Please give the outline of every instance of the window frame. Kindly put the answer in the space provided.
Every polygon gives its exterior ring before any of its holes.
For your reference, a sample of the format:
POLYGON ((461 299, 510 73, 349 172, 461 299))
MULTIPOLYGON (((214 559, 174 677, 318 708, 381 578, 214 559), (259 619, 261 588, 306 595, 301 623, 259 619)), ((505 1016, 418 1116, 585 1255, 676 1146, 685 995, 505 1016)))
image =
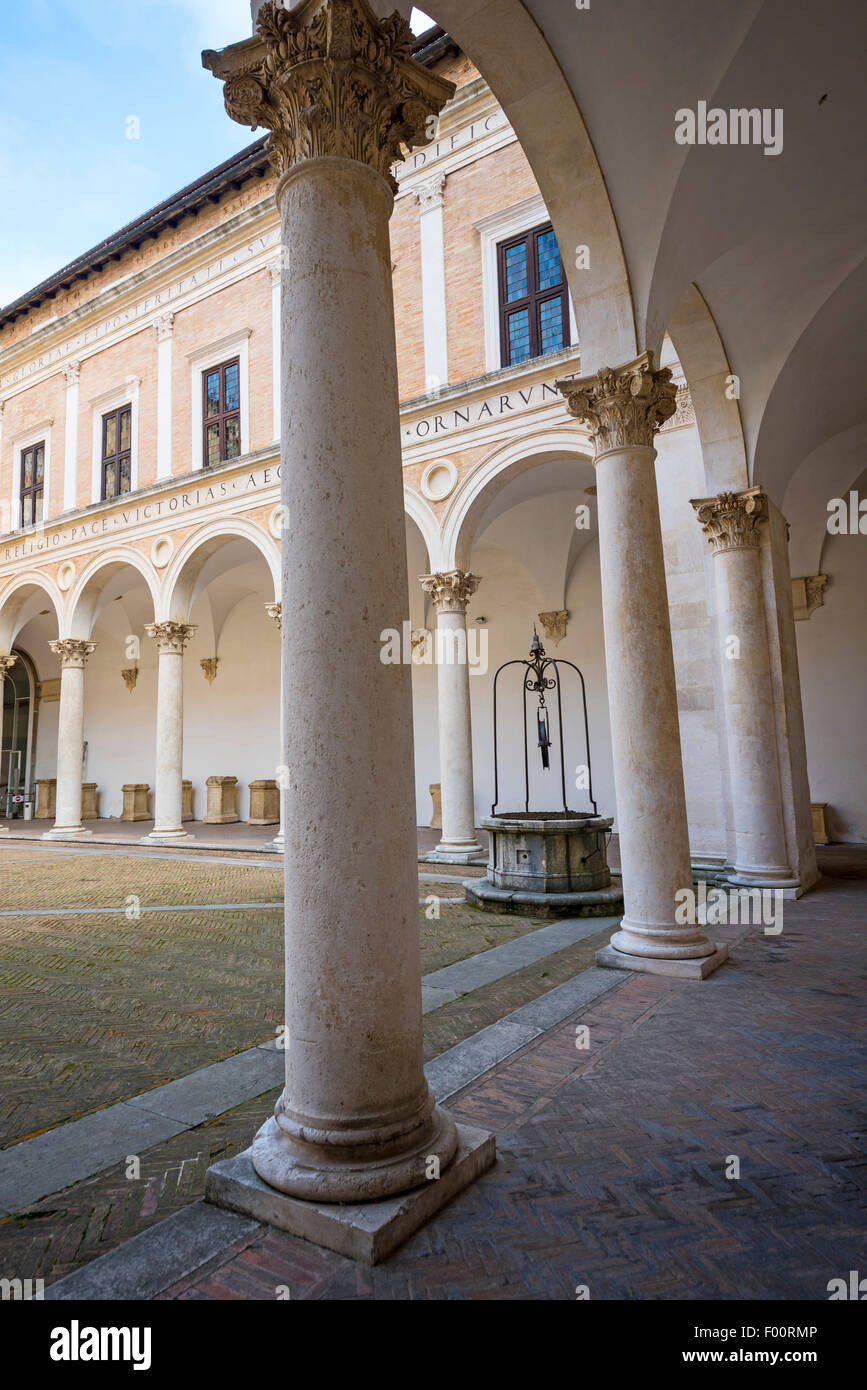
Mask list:
POLYGON ((244 454, 241 427, 241 354, 236 355, 202 369, 201 376, 201 403, 202 417, 201 454, 201 468, 205 469, 225 462, 233 462, 244 454), (232 365, 238 368, 238 405, 230 409, 225 407, 225 373, 232 365), (215 372, 219 373, 220 399, 221 409, 214 415, 207 415, 207 381, 215 372), (239 453, 230 461, 226 456, 226 424, 233 419, 238 419, 238 433, 239 453), (208 453, 208 431, 215 424, 219 425, 220 449, 220 456, 215 465, 210 464, 208 453))
POLYGON ((18 447, 18 530, 24 530, 42 525, 46 519, 47 445, 47 439, 37 438, 18 447), (35 474, 36 459, 33 460, 32 475, 33 480, 29 487, 25 487, 24 481, 25 471, 24 463, 25 455, 31 452, 35 454, 38 449, 42 450, 43 473, 41 487, 37 486, 35 474), (27 496, 31 498, 32 516, 30 521, 24 522, 24 503, 27 496), (42 504, 42 514, 39 518, 35 515, 37 490, 41 494, 42 504))
POLYGON ((113 501, 132 492, 133 416, 132 400, 123 404, 115 406, 101 415, 100 482, 100 501, 113 501), (116 464, 116 480, 120 481, 120 467, 125 457, 129 464, 129 487, 125 492, 119 488, 111 497, 107 496, 106 487, 106 469, 108 464, 112 462, 116 464), (117 446, 113 455, 107 456, 105 451, 108 421, 113 418, 116 420, 116 436, 117 446), (130 416, 129 434, 129 449, 120 449, 120 418, 126 411, 130 416))
POLYGON ((136 492, 139 487, 139 411, 141 378, 130 374, 118 385, 88 400, 91 416, 91 481, 90 492, 92 505, 105 501, 110 503, 136 492), (113 498, 104 498, 103 441, 104 417, 126 407, 131 411, 130 432, 130 494, 118 494, 113 498))
MULTIPOLYGON (((51 516, 50 508, 52 443, 54 418, 47 418, 33 426, 10 435, 9 440, 3 442, 3 455, 8 458, 7 448, 11 453, 11 492, 9 512, 9 533, 42 528, 51 516), (23 473, 22 455, 30 447, 40 443, 44 445, 43 504, 43 519, 41 523, 34 523, 29 527, 22 527, 21 486, 23 473)), ((0 518, 4 509, 0 508, 0 518)))
POLYGON ((538 289, 539 267, 538 247, 540 238, 547 233, 554 233, 552 222, 548 221, 511 236, 497 243, 497 279, 500 340, 500 364, 502 368, 516 367, 548 354, 543 352, 540 319, 542 305, 555 299, 560 299, 563 342, 552 353, 572 347, 569 302, 569 291, 563 260, 558 248, 561 276, 556 285, 538 289), (527 247, 527 295, 507 302, 505 295, 506 285, 506 253, 517 246, 527 247), (530 349, 528 355, 518 361, 509 361, 509 318, 525 309, 528 315, 530 349))
POLYGON ((202 471, 204 456, 204 393, 203 378, 207 371, 235 357, 239 357, 240 428, 241 458, 250 452, 249 369, 249 340, 253 329, 244 328, 186 354, 186 360, 190 373, 190 466, 193 471, 202 471))

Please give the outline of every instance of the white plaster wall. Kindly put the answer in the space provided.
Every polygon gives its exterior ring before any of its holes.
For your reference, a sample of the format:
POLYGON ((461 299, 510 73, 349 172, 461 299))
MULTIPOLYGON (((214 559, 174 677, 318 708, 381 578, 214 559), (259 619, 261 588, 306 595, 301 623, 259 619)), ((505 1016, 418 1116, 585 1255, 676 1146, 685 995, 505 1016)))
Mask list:
POLYGON ((811 800, 828 803, 829 834, 834 841, 867 843, 867 619, 864 612, 867 589, 867 538, 858 535, 828 536, 822 553, 821 572, 830 576, 823 605, 808 620, 795 623, 801 679, 811 800))
MULTIPOLYGON (((123 807, 123 783, 147 782, 153 791, 155 759, 156 654, 153 642, 123 622, 115 623, 115 614, 111 612, 96 622, 92 636, 96 646, 85 668, 85 705, 84 738, 88 745, 83 780, 97 783, 99 790, 98 806, 101 818, 120 817, 123 807), (123 681, 120 671, 137 664, 124 653, 126 635, 139 635, 140 641, 139 672, 135 689, 130 694, 123 681)), ((56 765, 53 761, 50 776, 56 776, 56 765)), ((40 726, 40 760, 43 754, 40 726)))

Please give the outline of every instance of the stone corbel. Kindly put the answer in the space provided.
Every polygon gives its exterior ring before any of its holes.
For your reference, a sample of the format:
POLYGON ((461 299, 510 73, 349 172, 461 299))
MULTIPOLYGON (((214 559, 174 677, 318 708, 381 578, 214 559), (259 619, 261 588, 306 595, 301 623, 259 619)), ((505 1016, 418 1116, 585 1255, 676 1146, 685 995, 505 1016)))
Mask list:
POLYGON ((211 685, 217 676, 218 660, 216 657, 207 658, 201 659, 200 665, 206 680, 211 685))
POLYGON ((567 626, 569 614, 568 610, 552 610, 554 611, 542 612, 537 615, 543 627, 546 640, 553 641, 555 645, 559 645, 560 641, 564 638, 567 632, 567 626))
POLYGON ((824 575, 792 577, 792 591, 794 614, 795 621, 807 621, 816 609, 824 605, 824 591, 828 583, 828 576, 824 575))
POLYGON ((132 693, 137 684, 138 670, 137 666, 132 668, 124 669, 121 672, 122 678, 129 692, 132 693))

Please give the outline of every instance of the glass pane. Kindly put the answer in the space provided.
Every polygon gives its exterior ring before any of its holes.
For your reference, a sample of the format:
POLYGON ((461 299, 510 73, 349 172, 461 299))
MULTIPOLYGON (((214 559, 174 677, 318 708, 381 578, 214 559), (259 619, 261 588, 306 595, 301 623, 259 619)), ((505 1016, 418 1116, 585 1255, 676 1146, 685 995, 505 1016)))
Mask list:
POLYGON ((555 235, 552 230, 540 234, 537 239, 538 273, 539 271, 538 286, 539 291, 554 287, 561 283, 561 269, 559 251, 555 235))
POLYGON ((207 439, 207 465, 212 465, 220 462, 220 432, 218 423, 207 426, 206 441, 207 439))
POLYGON ((505 301, 510 302, 525 297, 528 292, 527 259, 527 248, 525 242, 505 250, 504 255, 505 279, 505 301))
POLYGON ((220 374, 218 370, 206 374, 206 413, 208 417, 219 414, 220 404, 220 374))
POLYGON ((235 416, 226 420, 226 449, 225 458, 230 459, 235 458, 239 456, 241 452, 240 443, 240 430, 239 417, 235 416))
POLYGON ((517 363, 530 357, 530 338, 529 313, 526 308, 510 315, 507 322, 508 336, 508 364, 517 363))
POLYGON ((563 300, 561 295, 543 302, 540 306, 540 338, 542 354, 556 351, 564 346, 563 323, 563 300))
POLYGON ((43 492, 40 488, 35 495, 35 520, 38 522, 42 520, 43 516, 43 492))
POLYGON ((28 488, 32 485, 33 477, 33 450, 27 450, 22 453, 22 488, 28 488))
POLYGON ((121 451, 130 450, 131 412, 128 408, 121 412, 120 419, 120 438, 119 447, 121 451))
POLYGON ((106 498, 114 497, 117 491, 116 484, 116 466, 115 462, 110 462, 105 465, 104 476, 104 493, 106 498))
POLYGON ((32 496, 28 494, 22 498, 22 527, 29 526, 32 522, 32 496))
POLYGON ((119 493, 129 493, 131 485, 131 465, 129 455, 121 458, 119 466, 120 470, 120 482, 119 493))
POLYGON ((238 362, 225 367, 225 391, 224 410, 239 409, 239 367, 238 362))
POLYGON ((40 485, 44 479, 44 446, 40 445, 34 450, 35 458, 35 482, 40 485))
POLYGON ((107 458, 116 454, 117 450, 117 414, 112 414, 104 417, 104 439, 103 458, 107 458))

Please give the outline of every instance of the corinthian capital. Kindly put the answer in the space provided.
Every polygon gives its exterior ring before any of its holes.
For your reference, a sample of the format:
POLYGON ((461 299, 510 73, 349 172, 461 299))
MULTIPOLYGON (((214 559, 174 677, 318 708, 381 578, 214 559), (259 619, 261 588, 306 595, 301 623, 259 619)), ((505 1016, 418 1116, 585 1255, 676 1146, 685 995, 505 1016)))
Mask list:
POLYGON ((4 678, 9 670, 15 663, 18 659, 18 654, 0 654, 0 687, 4 678))
POLYGON ((268 1, 258 9, 256 36, 222 50, 202 53, 203 65, 224 83, 224 102, 229 117, 243 125, 270 129, 268 145, 271 163, 280 175, 304 160, 325 156, 357 160, 379 171, 396 192, 391 166, 401 157, 401 149, 429 143, 432 136, 430 117, 438 114, 455 89, 452 84, 436 76, 411 58, 412 32, 406 20, 397 12, 380 21, 367 0, 306 0, 289 11, 268 1))
POLYGON ((95 649, 96 643, 81 639, 68 638, 66 639, 50 640, 48 644, 53 653, 59 657, 62 669, 83 669, 89 656, 95 649))
POLYGON ((269 602, 264 605, 266 612, 271 619, 277 624, 278 628, 282 630, 282 602, 269 602))
POLYGON ((446 572, 439 572, 418 577, 425 592, 431 594, 438 613, 465 613, 469 600, 481 581, 479 577, 459 569, 446 572))
POLYGON ((652 446, 654 436, 662 424, 674 414, 676 409, 676 392, 670 368, 653 369, 653 353, 645 352, 632 362, 616 370, 604 367, 594 377, 557 381, 556 386, 565 397, 569 413, 586 425, 593 441, 597 459, 607 452, 631 446, 652 446))
POLYGON ((197 630, 197 625, 186 624, 170 620, 162 622, 145 625, 145 633, 156 641, 158 654, 183 654, 187 643, 197 630))
POLYGON ((711 498, 692 500, 691 505, 695 508, 698 518, 715 554, 737 549, 756 547, 759 543, 759 524, 767 520, 765 501, 760 485, 739 493, 726 492, 711 498))

